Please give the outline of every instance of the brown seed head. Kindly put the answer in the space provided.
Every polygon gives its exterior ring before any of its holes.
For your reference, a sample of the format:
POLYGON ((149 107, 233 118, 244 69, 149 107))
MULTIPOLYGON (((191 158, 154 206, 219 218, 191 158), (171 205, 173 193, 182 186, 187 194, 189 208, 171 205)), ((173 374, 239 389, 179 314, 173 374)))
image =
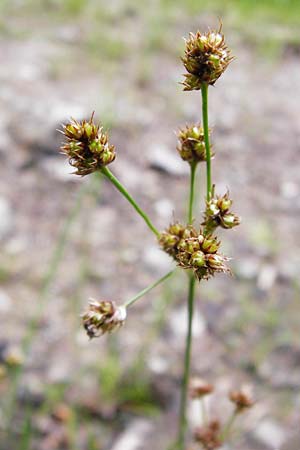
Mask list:
POLYGON ((214 389, 213 385, 200 378, 196 377, 192 378, 190 382, 189 391, 191 398, 196 399, 196 398, 200 398, 212 393, 214 389))
POLYGON ((63 133, 66 139, 65 143, 61 147, 62 153, 68 156, 70 165, 76 168, 75 174, 83 176, 94 172, 111 163, 116 158, 114 145, 109 144, 108 139, 108 135, 103 130, 103 128, 93 122, 93 113, 89 121, 84 120, 79 122, 73 119, 72 119, 70 123, 63 126, 63 133))
POLYGON ((201 444, 205 450, 215 450, 221 447, 222 445, 220 434, 221 430, 221 426, 219 420, 211 420, 208 424, 204 426, 197 429, 196 430, 194 435, 195 441, 201 444))
POLYGON ((232 228, 240 224, 241 220, 239 216, 229 211, 232 205, 232 201, 229 196, 228 190, 223 196, 215 195, 215 186, 213 186, 212 193, 210 200, 206 202, 206 208, 204 216, 204 222, 202 223, 207 233, 211 232, 219 226, 223 228, 228 229, 232 228))
POLYGON ((110 333, 116 329, 123 325, 126 318, 126 310, 124 306, 116 307, 115 302, 103 300, 99 302, 95 300, 91 300, 89 304, 89 309, 82 315, 82 319, 83 325, 89 337, 92 338, 101 336, 106 333, 110 333))
POLYGON ((199 125, 191 125, 179 130, 177 135, 178 139, 178 143, 177 150, 182 159, 190 163, 196 163, 206 161, 206 153, 203 128, 199 125))
POLYGON ((244 410, 251 408, 254 404, 252 397, 249 392, 248 392, 244 389, 240 389, 242 390, 231 391, 229 394, 229 398, 231 402, 235 404, 237 414, 238 413, 244 412, 244 410))
POLYGON ((221 28, 217 31, 209 31, 203 35, 199 30, 196 34, 190 33, 189 37, 185 42, 185 53, 182 61, 188 73, 184 75, 185 79, 183 83, 184 87, 184 90, 188 91, 201 89, 203 83, 213 85, 226 69, 233 58, 227 46, 226 47, 224 36, 221 32, 221 28))

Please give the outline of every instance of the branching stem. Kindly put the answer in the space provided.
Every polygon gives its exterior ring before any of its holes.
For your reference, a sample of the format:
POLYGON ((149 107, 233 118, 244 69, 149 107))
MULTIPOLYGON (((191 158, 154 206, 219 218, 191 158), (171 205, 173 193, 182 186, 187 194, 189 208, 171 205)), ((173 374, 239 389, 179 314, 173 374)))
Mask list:
POLYGON ((143 219, 151 231, 157 236, 159 236, 159 232, 153 224, 148 216, 139 206, 128 192, 126 189, 107 167, 102 167, 101 171, 114 185, 118 190, 129 202, 137 212, 143 219))
POLYGON ((141 291, 129 300, 124 304, 125 307, 129 307, 130 306, 154 288, 165 281, 166 280, 173 274, 175 270, 173 270, 169 272, 152 284, 147 287, 141 291))

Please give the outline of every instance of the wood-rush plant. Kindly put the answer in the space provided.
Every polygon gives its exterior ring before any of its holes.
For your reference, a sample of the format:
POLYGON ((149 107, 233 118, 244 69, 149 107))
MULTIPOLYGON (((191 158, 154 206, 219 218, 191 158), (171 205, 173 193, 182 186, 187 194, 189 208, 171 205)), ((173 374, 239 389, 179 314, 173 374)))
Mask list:
MULTIPOLYGON (((179 130, 177 150, 181 158, 190 165, 190 184, 187 223, 174 222, 163 232, 158 231, 148 216, 140 207, 117 178, 113 175, 108 166, 116 157, 114 146, 109 143, 108 136, 99 125, 94 124, 93 114, 89 120, 79 121, 73 120, 62 127, 65 141, 61 151, 68 156, 70 164, 76 169, 75 174, 83 176, 99 170, 129 202, 145 222, 156 238, 159 246, 174 259, 179 268, 186 269, 188 280, 188 294, 187 298, 188 318, 184 360, 184 369, 181 387, 181 394, 177 448, 181 450, 185 449, 186 421, 186 411, 188 392, 192 339, 192 331, 195 291, 199 283, 212 277, 219 273, 230 273, 227 263, 228 258, 220 252, 221 242, 215 233, 219 227, 230 229, 241 223, 239 217, 231 211, 232 202, 227 191, 223 196, 215 195, 215 187, 212 183, 210 132, 208 121, 208 88, 216 82, 233 59, 220 29, 216 31, 209 31, 203 35, 199 30, 196 34, 191 33, 185 43, 185 53, 181 60, 187 72, 183 84, 185 91, 201 90, 202 102, 202 124, 187 125, 184 129, 179 130), (196 171, 200 163, 205 163, 207 183, 203 222, 199 226, 194 223, 193 214, 196 171)), ((138 299, 171 276, 175 271, 171 271, 119 307, 112 300, 91 301, 88 309, 82 316, 83 325, 90 339, 114 331, 125 322, 127 309, 133 305, 138 299)))

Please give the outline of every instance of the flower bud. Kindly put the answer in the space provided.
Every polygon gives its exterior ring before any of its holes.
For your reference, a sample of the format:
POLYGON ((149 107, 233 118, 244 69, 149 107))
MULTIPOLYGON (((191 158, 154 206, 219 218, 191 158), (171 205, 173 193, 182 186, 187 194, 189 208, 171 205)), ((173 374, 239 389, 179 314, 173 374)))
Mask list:
POLYGON ((232 228, 240 224, 240 219, 238 215, 231 213, 229 213, 224 215, 220 218, 221 224, 222 227, 227 229, 232 228))
POLYGON ((201 251, 196 251, 198 252, 194 252, 191 257, 191 265, 195 266, 196 267, 201 267, 205 266, 206 262, 205 258, 205 254, 201 251))

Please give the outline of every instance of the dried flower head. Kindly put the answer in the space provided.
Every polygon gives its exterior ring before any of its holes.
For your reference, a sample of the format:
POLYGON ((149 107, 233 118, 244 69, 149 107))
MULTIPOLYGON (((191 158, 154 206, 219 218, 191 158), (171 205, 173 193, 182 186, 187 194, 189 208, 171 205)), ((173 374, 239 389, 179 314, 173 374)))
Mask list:
POLYGON ((221 435, 220 437, 221 427, 219 420, 212 420, 207 424, 197 429, 194 435, 195 441, 201 444, 205 450, 216 450, 222 446, 221 435))
POLYGON ((126 308, 122 306, 117 307, 114 302, 105 300, 101 301, 91 300, 89 304, 89 309, 82 315, 82 319, 83 325, 89 337, 92 338, 101 336, 106 333, 109 333, 113 331, 123 325, 126 318, 126 308))
POLYGON ((198 377, 196 377, 191 379, 189 389, 190 397, 194 399, 203 397, 212 393, 214 389, 213 385, 198 377))
POLYGON ((160 234, 159 239, 159 243, 162 249, 171 256, 176 259, 176 256, 178 252, 178 248, 177 248, 179 243, 183 237, 186 230, 186 227, 178 222, 174 222, 176 223, 171 224, 168 229, 160 234))
POLYGON ((189 227, 189 232, 187 237, 183 236, 177 247, 178 251, 176 258, 180 266, 186 269, 193 269, 194 273, 198 280, 207 279, 215 275, 215 273, 224 272, 230 273, 230 269, 225 264, 228 259, 226 256, 217 253, 221 244, 215 236, 209 235, 204 235, 204 233, 201 229, 198 233, 194 227, 189 227))
POLYGON ((215 186, 213 186, 212 192, 210 200, 206 202, 206 208, 204 217, 205 221, 201 224, 204 225, 207 232, 211 232, 220 225, 223 228, 228 229, 232 228, 240 224, 241 220, 239 216, 229 211, 232 205, 232 201, 229 196, 229 192, 228 191, 222 196, 215 195, 215 186))
POLYGON ((79 122, 73 119, 72 119, 70 123, 63 125, 63 133, 66 139, 65 143, 61 147, 62 153, 68 156, 70 165, 76 168, 75 174, 83 176, 94 172, 111 163, 115 158, 115 150, 114 146, 109 144, 107 133, 103 132, 103 128, 95 124, 93 120, 94 112, 89 121, 84 120, 79 122))
POLYGON ((203 128, 199 125, 191 125, 179 130, 177 136, 179 142, 177 148, 179 154, 182 159, 190 163, 196 163, 206 161, 206 153, 204 137, 204 132, 203 128))
POLYGON ((200 90, 203 83, 213 85, 226 69, 233 58, 228 48, 225 43, 224 36, 221 32, 221 28, 217 31, 209 31, 203 35, 199 30, 196 34, 190 33, 189 38, 185 42, 185 54, 182 61, 188 73, 184 75, 185 79, 183 83, 185 91, 200 90))
POLYGON ((244 388, 239 390, 231 391, 229 394, 229 400, 233 403, 235 404, 236 409, 236 413, 240 413, 244 412, 244 410, 251 408, 254 404, 253 398, 252 397, 250 393, 244 388))

